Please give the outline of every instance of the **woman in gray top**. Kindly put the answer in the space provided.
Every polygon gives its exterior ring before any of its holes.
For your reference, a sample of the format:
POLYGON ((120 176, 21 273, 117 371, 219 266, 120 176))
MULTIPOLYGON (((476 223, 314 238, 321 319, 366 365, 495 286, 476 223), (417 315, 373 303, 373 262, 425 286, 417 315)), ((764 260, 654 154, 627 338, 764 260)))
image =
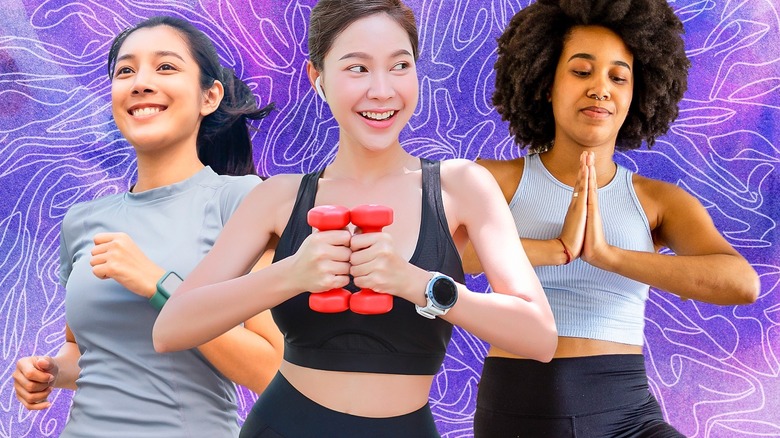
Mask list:
POLYGON ((138 179, 129 191, 72 206, 62 222, 60 280, 66 288, 66 342, 55 357, 33 356, 19 359, 14 377, 17 397, 29 410, 46 409, 51 405, 47 398, 54 387, 76 389, 67 425, 61 436, 101 436, 232 437, 238 433, 234 387, 231 380, 260 393, 277 370, 281 357, 281 337, 269 315, 261 314, 196 349, 160 355, 153 350, 151 332, 160 308, 176 286, 175 278, 186 276, 209 250, 223 226, 248 191, 260 182, 253 163, 246 119, 262 119, 272 107, 258 108, 249 88, 228 69, 222 68, 210 39, 185 20, 157 16, 123 32, 115 40, 108 56, 113 116, 120 131, 137 153, 138 179))

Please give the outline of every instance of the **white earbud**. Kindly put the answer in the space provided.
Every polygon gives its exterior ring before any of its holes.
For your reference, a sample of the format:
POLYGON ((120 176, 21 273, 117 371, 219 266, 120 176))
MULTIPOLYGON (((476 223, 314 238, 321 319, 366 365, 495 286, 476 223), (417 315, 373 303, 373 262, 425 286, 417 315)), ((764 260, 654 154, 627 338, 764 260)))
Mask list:
POLYGON ((321 78, 322 77, 318 76, 315 81, 315 87, 316 91, 319 96, 323 101, 327 102, 327 100, 321 86, 321 78))

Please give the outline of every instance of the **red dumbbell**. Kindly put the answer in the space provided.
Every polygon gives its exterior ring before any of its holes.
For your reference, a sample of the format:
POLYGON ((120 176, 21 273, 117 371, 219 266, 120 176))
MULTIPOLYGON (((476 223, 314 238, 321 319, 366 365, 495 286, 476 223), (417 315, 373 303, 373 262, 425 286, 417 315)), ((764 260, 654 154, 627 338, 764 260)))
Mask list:
MULTIPOLYGON (((352 209, 350 213, 351 220, 354 225, 360 228, 363 233, 380 232, 384 226, 392 224, 393 220, 393 210, 385 206, 373 204, 367 204, 358 206, 352 209)), ((352 296, 349 305, 351 310, 356 313, 368 315, 380 314, 389 312, 393 306, 393 296, 388 294, 378 293, 370 289, 363 289, 352 296)))
MULTIPOLYGON (((350 212, 347 208, 342 206, 323 205, 312 208, 307 215, 307 220, 309 225, 321 231, 337 230, 342 229, 350 223, 350 212)), ((327 291, 318 293, 311 293, 309 297, 309 305, 312 310, 323 313, 335 313, 342 312, 348 309, 350 304, 351 292, 342 288, 338 288, 327 291)))

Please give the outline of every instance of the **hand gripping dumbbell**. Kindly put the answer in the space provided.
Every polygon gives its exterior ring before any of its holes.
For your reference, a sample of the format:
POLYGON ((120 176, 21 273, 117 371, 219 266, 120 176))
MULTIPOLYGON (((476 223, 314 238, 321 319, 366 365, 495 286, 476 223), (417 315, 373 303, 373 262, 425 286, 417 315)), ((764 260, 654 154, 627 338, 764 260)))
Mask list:
MULTIPOLYGON (((309 225, 321 231, 337 230, 342 229, 350 223, 350 211, 344 206, 321 205, 313 208, 307 213, 307 220, 309 225)), ((309 305, 312 310, 323 313, 336 313, 346 311, 350 306, 351 291, 341 288, 338 288, 327 291, 318 293, 311 293, 309 297, 309 305)))
MULTIPOLYGON (((373 204, 368 204, 355 207, 350 212, 351 223, 360 228, 363 233, 380 232, 384 226, 390 225, 393 221, 393 210, 385 206, 373 204)), ((393 296, 388 294, 378 293, 370 289, 365 288, 352 295, 349 305, 350 309, 356 313, 368 315, 380 314, 389 312, 393 306, 393 296)))

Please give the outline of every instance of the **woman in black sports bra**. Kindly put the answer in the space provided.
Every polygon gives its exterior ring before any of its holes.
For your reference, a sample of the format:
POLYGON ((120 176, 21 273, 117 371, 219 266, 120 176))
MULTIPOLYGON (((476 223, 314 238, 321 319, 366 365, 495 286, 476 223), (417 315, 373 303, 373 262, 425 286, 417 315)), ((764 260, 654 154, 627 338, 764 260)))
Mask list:
POLYGON ((417 63, 417 30, 412 12, 398 0, 322 0, 313 8, 310 20, 308 78, 339 124, 339 147, 334 161, 322 171, 306 175, 277 175, 259 185, 236 211, 208 255, 165 306, 155 325, 154 340, 158 352, 191 348, 233 328, 248 317, 269 308, 285 337, 285 356, 279 373, 258 401, 243 426, 241 437, 439 436, 427 402, 432 380, 441 365, 454 323, 496 346, 531 359, 549 361, 555 349, 557 334, 548 302, 519 242, 515 226, 500 189, 488 171, 468 160, 433 162, 414 157, 403 150, 398 137, 416 108, 418 97, 417 63), (314 232, 307 222, 307 213, 314 206, 341 205, 350 208, 363 204, 381 204, 394 209, 394 221, 381 232, 359 233, 352 224, 345 229, 314 232), (309 295, 346 286, 352 291, 365 287, 392 296, 392 311, 366 315, 353 307, 337 313, 321 313, 309 309, 309 295), (464 286, 460 254, 470 240, 476 250, 495 294, 473 293, 464 286), (274 237, 279 237, 274 264, 255 273, 248 271, 274 237))

